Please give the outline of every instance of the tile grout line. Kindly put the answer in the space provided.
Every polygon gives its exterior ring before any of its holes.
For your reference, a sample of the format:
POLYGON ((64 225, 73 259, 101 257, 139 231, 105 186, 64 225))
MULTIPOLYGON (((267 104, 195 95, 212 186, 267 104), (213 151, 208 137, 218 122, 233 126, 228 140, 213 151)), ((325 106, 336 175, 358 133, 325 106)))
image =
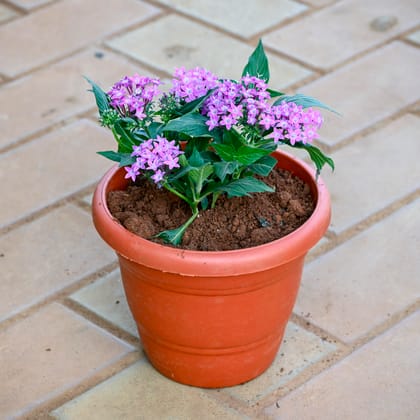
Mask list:
POLYGON ((51 412, 56 409, 80 396, 126 369, 143 359, 144 356, 139 353, 137 349, 134 349, 121 356, 118 360, 114 361, 94 372, 88 377, 83 379, 78 383, 73 384, 67 389, 62 390, 59 394, 41 403, 20 417, 21 420, 43 419, 53 419, 51 412))
POLYGON ((25 225, 33 222, 48 214, 52 211, 63 207, 70 204, 76 204, 77 201, 82 199, 83 196, 92 193, 98 182, 96 181, 84 187, 83 187, 76 191, 71 193, 66 196, 59 199, 41 207, 41 208, 33 210, 29 214, 24 215, 17 219, 0 227, 0 237, 1 237, 25 225))
POLYGON ((53 303, 60 303, 71 294, 72 294, 84 287, 106 276, 118 268, 118 261, 111 261, 99 269, 94 272, 89 273, 79 279, 68 285, 63 287, 60 289, 34 303, 29 305, 18 312, 8 317, 0 322, 0 332, 6 330, 12 326, 30 317, 36 313, 41 309, 53 303))
MULTIPOLYGON (((336 343, 333 341, 334 344, 340 344, 335 351, 325 356, 303 371, 290 381, 283 387, 278 388, 260 401, 263 407, 258 410, 263 414, 265 408, 273 404, 278 400, 283 398, 290 393, 324 372, 345 360, 351 355, 361 349, 366 345, 398 325, 411 315, 420 309, 420 300, 394 314, 387 320, 378 325, 360 338, 348 344, 340 341, 336 343)), ((311 323, 310 333, 314 328, 319 329, 311 323)), ((292 314, 293 322, 296 322, 296 315, 292 314)), ((319 333, 314 333, 319 337, 319 333)))

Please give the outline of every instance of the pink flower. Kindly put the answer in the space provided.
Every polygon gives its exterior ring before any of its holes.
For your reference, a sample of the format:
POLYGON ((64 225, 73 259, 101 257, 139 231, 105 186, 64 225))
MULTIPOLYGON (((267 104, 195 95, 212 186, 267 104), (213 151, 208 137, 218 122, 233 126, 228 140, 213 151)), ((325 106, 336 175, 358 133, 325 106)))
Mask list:
POLYGON ((183 153, 175 142, 176 141, 169 141, 165 138, 161 136, 157 136, 156 139, 149 139, 137 145, 133 146, 133 151, 130 156, 136 157, 136 161, 130 166, 124 168, 127 171, 126 178, 130 178, 134 181, 139 174, 141 169, 143 175, 149 175, 152 180, 157 183, 161 182, 168 171, 179 167, 178 156, 183 153))
POLYGON ((125 179, 131 178, 133 182, 134 182, 136 178, 139 174, 139 171, 135 169, 135 166, 133 169, 133 166, 127 166, 123 169, 125 169, 127 173, 126 172, 125 179))
POLYGON ((209 90, 217 86, 219 78, 206 69, 197 67, 188 71, 183 67, 179 68, 175 69, 173 81, 172 80, 173 86, 169 93, 175 94, 175 97, 185 100, 185 102, 190 102, 207 94, 209 90))
POLYGON ((161 83, 159 79, 142 76, 136 74, 131 77, 126 76, 118 82, 114 84, 112 88, 107 93, 110 98, 110 105, 124 116, 135 116, 141 120, 146 117, 145 110, 147 105, 152 101, 154 97, 160 93, 158 87, 161 83))

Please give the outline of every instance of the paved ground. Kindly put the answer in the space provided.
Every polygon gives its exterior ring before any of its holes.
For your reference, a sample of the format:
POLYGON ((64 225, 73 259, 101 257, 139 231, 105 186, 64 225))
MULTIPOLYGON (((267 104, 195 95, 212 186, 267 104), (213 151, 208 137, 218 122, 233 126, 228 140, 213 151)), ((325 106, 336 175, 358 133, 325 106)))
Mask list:
POLYGON ((420 407, 420 314, 419 310, 420 274, 420 82, 420 3, 416 0, 241 0, 223 1, 153 0, 7 0, 0 3, 0 277, 0 418, 117 419, 418 419, 420 407), (317 97, 342 112, 343 118, 327 115, 321 143, 336 158, 336 174, 324 173, 333 198, 333 221, 325 239, 310 253, 298 301, 276 362, 264 375, 245 385, 222 390, 203 390, 175 384, 156 373, 145 359, 121 289, 115 256, 98 238, 91 225, 89 203, 94 185, 110 164, 94 153, 113 146, 110 134, 97 126, 92 99, 81 75, 87 75, 107 87, 123 75, 137 72, 169 77, 175 65, 203 65, 220 74, 237 77, 250 52, 261 35, 270 55, 273 86, 292 92, 298 90, 317 97))

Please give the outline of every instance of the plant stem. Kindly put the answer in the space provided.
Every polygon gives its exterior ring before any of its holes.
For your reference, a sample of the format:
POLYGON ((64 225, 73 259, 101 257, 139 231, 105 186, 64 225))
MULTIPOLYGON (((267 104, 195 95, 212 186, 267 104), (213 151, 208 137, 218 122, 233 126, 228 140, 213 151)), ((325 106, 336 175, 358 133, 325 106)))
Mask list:
POLYGON ((213 194, 211 208, 213 209, 215 206, 218 199, 221 194, 221 192, 214 192, 213 194))
POLYGON ((173 188, 166 182, 163 185, 163 187, 180 198, 184 201, 188 203, 191 207, 192 206, 191 201, 186 197, 173 188))

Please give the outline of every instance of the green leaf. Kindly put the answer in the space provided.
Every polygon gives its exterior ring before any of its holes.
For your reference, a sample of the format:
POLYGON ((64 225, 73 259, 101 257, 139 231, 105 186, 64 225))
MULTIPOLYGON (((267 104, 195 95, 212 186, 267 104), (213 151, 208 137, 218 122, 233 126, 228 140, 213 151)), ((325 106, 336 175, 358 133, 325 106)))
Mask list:
POLYGON ((274 192, 274 189, 263 182, 253 177, 245 177, 231 182, 225 185, 220 186, 215 189, 216 190, 222 191, 227 193, 229 198, 234 197, 248 196, 252 193, 259 192, 274 192))
POLYGON ((170 243, 176 246, 180 244, 184 233, 189 226, 195 219, 198 215, 198 210, 194 210, 192 215, 183 225, 178 228, 171 230, 167 230, 160 233, 155 236, 161 238, 165 241, 165 242, 170 243))
MULTIPOLYGON (((193 169, 194 168, 188 165, 184 167, 180 166, 183 168, 172 173, 169 173, 168 178, 168 180, 169 184, 173 184, 173 183, 181 178, 193 169)), ((178 183, 176 189, 183 190, 185 189, 182 185, 178 183)))
POLYGON ((230 145, 236 149, 237 149, 242 145, 247 143, 246 139, 237 131, 233 129, 229 130, 226 130, 223 135, 223 143, 221 144, 226 144, 230 145))
POLYGON ((180 245, 183 235, 185 231, 185 226, 183 225, 178 228, 172 230, 168 230, 161 232, 155 236, 161 238, 164 242, 169 243, 176 246, 180 245))
POLYGON ((316 107, 325 109, 338 115, 342 115, 336 111, 314 98, 303 94, 297 94, 295 95, 284 95, 282 96, 274 102, 274 105, 279 105, 282 101, 289 102, 293 102, 297 104, 297 105, 301 105, 304 109, 310 107, 316 107))
POLYGON ((134 162, 135 164, 136 158, 132 156, 130 155, 132 154, 124 154, 126 153, 122 154, 121 159, 119 165, 120 167, 132 165, 134 162))
POLYGON ((235 172, 239 165, 238 162, 229 162, 221 161, 223 162, 218 162, 214 163, 214 171, 218 178, 223 182, 228 174, 229 175, 230 175, 235 172))
POLYGON ((319 175, 324 165, 328 164, 334 172, 335 166, 333 159, 327 156, 318 148, 310 144, 296 143, 292 145, 288 142, 283 142, 291 147, 305 149, 308 153, 316 168, 317 172, 317 176, 319 175))
POLYGON ((208 163, 198 168, 193 168, 188 172, 188 176, 193 183, 195 187, 195 191, 198 196, 201 194, 201 191, 203 187, 203 184, 207 179, 213 172, 214 171, 213 166, 209 163, 208 163))
POLYGON ((184 168, 188 166, 188 161, 185 155, 186 154, 180 154, 178 158, 178 163, 179 161, 180 166, 184 168))
POLYGON ((96 153, 108 159, 116 162, 120 162, 122 154, 112 151, 100 151, 96 153))
POLYGON ((125 129, 122 124, 122 122, 123 121, 119 120, 115 122, 113 131, 116 138, 118 145, 118 152, 123 153, 131 153, 133 149, 132 150, 133 145, 136 145, 136 143, 132 137, 130 132, 125 129))
POLYGON ((120 153, 112 151, 101 151, 96 153, 107 158, 113 161, 118 162, 120 163, 119 167, 131 165, 135 162, 135 158, 130 155, 132 154, 124 153, 120 153))
POLYGON ((264 48, 262 43, 260 39, 256 48, 251 55, 248 60, 248 62, 243 71, 242 76, 250 75, 251 76, 255 76, 261 79, 268 83, 270 77, 269 70, 268 60, 264 50, 264 48))
POLYGON ((207 197, 204 197, 201 201, 200 203, 201 205, 202 210, 206 210, 208 207, 209 202, 207 197))
POLYGON ((151 137, 142 129, 137 129, 133 131, 132 130, 131 134, 134 140, 138 140, 136 141, 141 142, 144 140, 147 140, 151 137))
POLYGON ((207 118, 200 114, 196 113, 189 113, 177 118, 170 121, 163 127, 162 131, 172 131, 186 134, 192 137, 212 137, 212 134, 209 132, 208 127, 205 123, 207 120, 207 118))
POLYGON ((271 156, 263 156, 263 157, 248 167, 248 169, 256 174, 263 176, 268 176, 277 163, 277 160, 271 156))
POLYGON ((187 103, 177 110, 181 115, 183 115, 196 111, 204 102, 215 90, 216 89, 212 89, 207 92, 207 94, 192 101, 188 103, 187 103))
POLYGON ((199 151, 194 147, 190 156, 188 159, 189 164, 193 167, 200 167, 205 163, 199 151))
POLYGON ((230 144, 215 144, 213 146, 216 152, 220 157, 223 160, 227 162, 238 162, 243 165, 248 165, 252 164, 257 161, 262 157, 267 155, 272 152, 268 150, 255 147, 245 145, 241 145, 237 150, 230 144))
POLYGON ((281 92, 268 88, 267 89, 268 93, 269 92, 271 98, 277 97, 285 95, 285 93, 281 92))
POLYGON ((150 138, 154 139, 158 136, 156 135, 160 135, 164 124, 156 122, 152 122, 147 128, 150 138))
POLYGON ((88 78, 84 77, 91 86, 92 88, 93 89, 89 91, 92 91, 95 97, 96 103, 100 114, 103 114, 102 113, 110 108, 107 95, 106 94, 99 86, 88 78))

